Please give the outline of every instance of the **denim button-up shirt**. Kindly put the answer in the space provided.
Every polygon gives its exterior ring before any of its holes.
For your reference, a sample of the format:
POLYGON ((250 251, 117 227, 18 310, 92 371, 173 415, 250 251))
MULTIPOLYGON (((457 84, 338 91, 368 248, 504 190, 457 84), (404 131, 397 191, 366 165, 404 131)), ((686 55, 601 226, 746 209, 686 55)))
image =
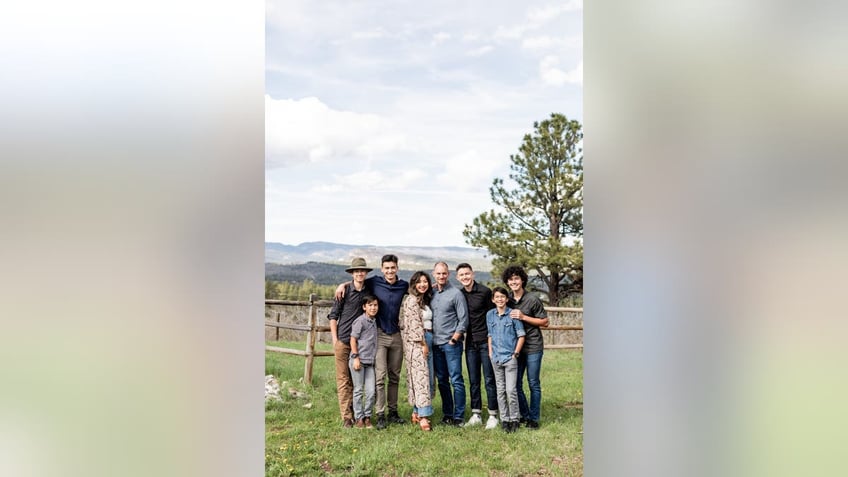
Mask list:
POLYGON ((488 311, 486 318, 488 330, 492 343, 492 359, 495 363, 502 364, 512 359, 515 348, 519 337, 525 336, 525 331, 522 322, 511 318, 508 314, 513 310, 507 306, 503 314, 499 314, 496 308, 488 311))

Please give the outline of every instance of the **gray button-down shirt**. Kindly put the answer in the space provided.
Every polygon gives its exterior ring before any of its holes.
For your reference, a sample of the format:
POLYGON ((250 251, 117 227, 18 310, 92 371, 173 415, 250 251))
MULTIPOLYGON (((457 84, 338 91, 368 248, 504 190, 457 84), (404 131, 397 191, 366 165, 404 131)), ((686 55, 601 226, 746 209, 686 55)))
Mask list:
POLYGON ((454 333, 464 334, 468 326, 469 319, 466 299, 459 289, 455 287, 449 281, 441 292, 434 288, 433 295, 430 305, 433 312, 433 345, 440 345, 448 343, 454 333))
POLYGON ((370 318, 364 313, 353 322, 351 333, 351 338, 356 339, 357 349, 361 364, 365 364, 369 365, 374 364, 377 347, 377 327, 375 318, 370 318))

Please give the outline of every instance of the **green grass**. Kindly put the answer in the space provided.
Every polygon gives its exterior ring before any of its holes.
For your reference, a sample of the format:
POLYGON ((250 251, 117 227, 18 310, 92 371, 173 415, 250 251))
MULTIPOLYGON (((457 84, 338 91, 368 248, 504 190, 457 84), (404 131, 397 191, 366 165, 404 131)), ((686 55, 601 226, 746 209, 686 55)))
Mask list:
MULTIPOLYGON (((543 391, 541 428, 534 431, 522 428, 513 434, 506 434, 500 428, 486 431, 482 426, 468 429, 438 425, 441 416, 441 401, 437 393, 434 403, 433 431, 427 434, 411 423, 389 426, 386 430, 342 429, 337 403, 332 356, 315 358, 312 386, 303 385, 302 380, 305 361, 303 357, 266 352, 266 374, 273 374, 281 383, 282 400, 266 403, 266 477, 295 475, 412 476, 443 475, 466 476, 514 476, 525 475, 580 476, 583 472, 582 443, 582 352, 571 350, 547 350, 544 356, 541 375, 543 391), (305 392, 309 397, 300 399, 289 396, 289 387, 305 392), (302 407, 308 403, 312 405, 309 409, 302 407)), ((405 365, 401 377, 399 406, 401 415, 408 420, 412 409, 406 401, 405 365)), ((268 342, 276 346, 303 349, 303 342, 268 342)), ((319 345, 319 349, 332 349, 327 345, 319 345)))

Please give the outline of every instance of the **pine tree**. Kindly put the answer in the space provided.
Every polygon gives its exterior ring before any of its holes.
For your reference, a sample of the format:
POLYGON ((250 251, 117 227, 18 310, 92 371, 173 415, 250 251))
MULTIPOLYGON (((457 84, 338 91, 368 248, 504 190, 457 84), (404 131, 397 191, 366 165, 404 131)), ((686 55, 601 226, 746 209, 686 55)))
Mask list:
POLYGON ((582 293, 583 273, 582 217, 583 201, 582 126, 576 120, 568 120, 563 114, 553 113, 549 119, 534 123, 534 133, 525 135, 518 154, 510 155, 510 187, 500 178, 496 178, 489 190, 496 209, 485 212, 474 219, 472 225, 466 225, 463 234, 471 246, 487 248, 493 256, 493 276, 497 277, 506 266, 516 264, 523 266, 531 276, 535 273, 540 283, 531 283, 535 289, 547 295, 549 304, 556 307, 564 297, 582 293))

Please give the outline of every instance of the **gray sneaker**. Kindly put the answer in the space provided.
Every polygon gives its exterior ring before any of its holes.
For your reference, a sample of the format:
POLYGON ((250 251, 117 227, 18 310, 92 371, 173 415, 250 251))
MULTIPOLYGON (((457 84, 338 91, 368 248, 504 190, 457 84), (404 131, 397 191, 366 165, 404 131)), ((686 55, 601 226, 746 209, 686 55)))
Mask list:
POLYGON ((479 413, 473 413, 472 416, 465 424, 466 427, 470 427, 482 425, 482 421, 481 417, 479 413))

